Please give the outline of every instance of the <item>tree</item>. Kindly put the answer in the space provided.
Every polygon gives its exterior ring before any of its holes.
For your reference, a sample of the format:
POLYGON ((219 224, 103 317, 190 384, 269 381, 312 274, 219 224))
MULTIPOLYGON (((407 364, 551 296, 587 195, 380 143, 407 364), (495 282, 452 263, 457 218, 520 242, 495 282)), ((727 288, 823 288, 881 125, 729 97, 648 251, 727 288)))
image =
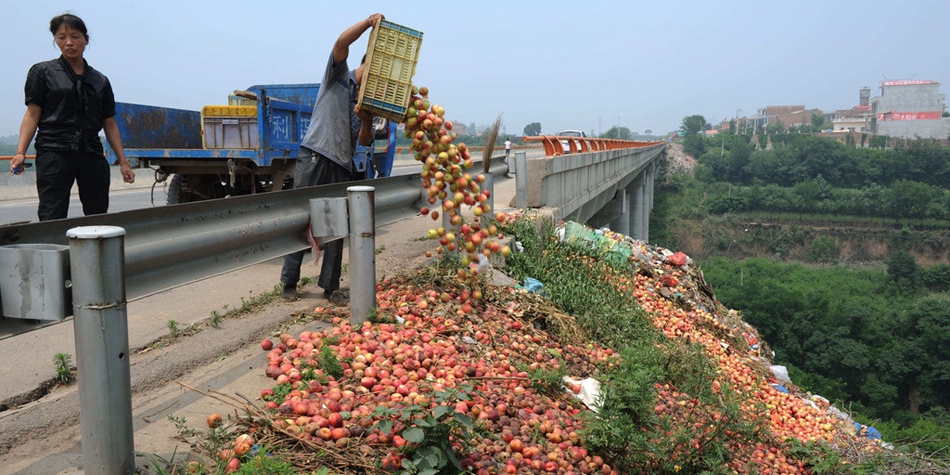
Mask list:
POLYGON ((687 134, 683 141, 684 151, 690 156, 698 158, 702 156, 706 151, 706 146, 704 137, 697 133, 687 134))
POLYGON ((824 127, 826 121, 824 115, 815 114, 813 113, 810 121, 814 132, 820 132, 824 127))
POLYGON ((625 140, 632 140, 632 134, 629 128, 620 126, 613 126, 601 136, 604 138, 616 139, 625 140))
POLYGON ((786 132, 785 125, 781 121, 777 121, 766 126, 766 134, 781 134, 786 132))
POLYGON ((900 289, 911 290, 917 281, 918 266, 913 255, 906 251, 900 250, 892 253, 887 260, 887 275, 900 289))
POLYGON ((684 117, 680 130, 687 136, 707 130, 711 127, 702 115, 693 115, 691 116, 684 117))
POLYGON ((523 130, 525 136, 534 136, 541 135, 541 124, 538 122, 532 122, 525 126, 523 130))
POLYGON ((651 129, 647 129, 644 131, 644 135, 650 136, 652 135, 652 131, 651 129))

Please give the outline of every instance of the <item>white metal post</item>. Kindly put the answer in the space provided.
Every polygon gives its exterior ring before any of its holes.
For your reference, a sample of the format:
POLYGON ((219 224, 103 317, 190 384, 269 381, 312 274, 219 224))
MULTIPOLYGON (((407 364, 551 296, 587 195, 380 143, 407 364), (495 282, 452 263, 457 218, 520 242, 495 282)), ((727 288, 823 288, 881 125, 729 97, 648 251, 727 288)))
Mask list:
POLYGON ((349 226, 349 253, 351 290, 350 295, 350 323, 356 327, 366 321, 376 305, 375 218, 375 188, 371 186, 352 186, 347 188, 348 198, 349 226))
POLYGON ((68 229, 74 323, 82 440, 83 471, 89 475, 129 475, 135 472, 127 311, 124 271, 124 228, 112 226, 86 226, 68 229))

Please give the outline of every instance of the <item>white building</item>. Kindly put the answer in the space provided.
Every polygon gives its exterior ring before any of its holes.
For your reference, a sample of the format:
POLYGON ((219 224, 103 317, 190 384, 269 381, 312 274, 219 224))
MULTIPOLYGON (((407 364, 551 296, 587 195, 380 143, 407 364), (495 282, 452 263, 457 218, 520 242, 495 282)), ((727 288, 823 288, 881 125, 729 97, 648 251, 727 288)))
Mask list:
POLYGON ((911 139, 918 138, 927 138, 946 139, 950 138, 950 118, 942 117, 947 108, 944 102, 945 96, 938 91, 940 83, 935 81, 919 80, 898 80, 894 81, 884 81, 881 86, 881 96, 871 99, 872 115, 871 129, 877 134, 911 139))

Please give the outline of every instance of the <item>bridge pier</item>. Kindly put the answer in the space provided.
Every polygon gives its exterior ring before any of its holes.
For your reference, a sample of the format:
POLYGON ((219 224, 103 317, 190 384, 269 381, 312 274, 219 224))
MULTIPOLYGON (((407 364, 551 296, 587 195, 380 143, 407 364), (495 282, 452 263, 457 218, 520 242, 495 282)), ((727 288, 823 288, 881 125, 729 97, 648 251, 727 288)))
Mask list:
POLYGON ((629 236, 635 239, 642 240, 644 229, 643 219, 644 197, 645 192, 643 184, 643 172, 635 178, 626 189, 630 197, 630 206, 631 212, 629 216, 629 226, 630 232, 629 236))
POLYGON ((629 235, 631 218, 630 215, 631 208, 628 196, 629 195, 625 189, 621 189, 616 192, 613 198, 590 219, 589 224, 594 227, 598 228, 606 225, 611 230, 622 234, 629 235))
POLYGON ((654 198, 654 188, 655 170, 656 162, 651 162, 644 171, 644 192, 643 227, 641 240, 645 242, 649 242, 649 230, 650 216, 653 208, 654 198))

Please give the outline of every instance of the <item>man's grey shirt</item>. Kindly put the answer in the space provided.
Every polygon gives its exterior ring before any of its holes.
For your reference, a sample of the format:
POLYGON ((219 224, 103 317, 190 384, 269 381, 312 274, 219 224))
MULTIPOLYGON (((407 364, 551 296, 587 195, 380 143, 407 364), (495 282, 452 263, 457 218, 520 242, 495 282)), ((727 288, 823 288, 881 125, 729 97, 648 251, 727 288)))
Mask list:
POLYGON ((349 71, 346 59, 335 65, 332 52, 316 99, 310 124, 300 145, 329 158, 352 173, 352 161, 361 122, 354 112, 358 91, 353 73, 349 71))

